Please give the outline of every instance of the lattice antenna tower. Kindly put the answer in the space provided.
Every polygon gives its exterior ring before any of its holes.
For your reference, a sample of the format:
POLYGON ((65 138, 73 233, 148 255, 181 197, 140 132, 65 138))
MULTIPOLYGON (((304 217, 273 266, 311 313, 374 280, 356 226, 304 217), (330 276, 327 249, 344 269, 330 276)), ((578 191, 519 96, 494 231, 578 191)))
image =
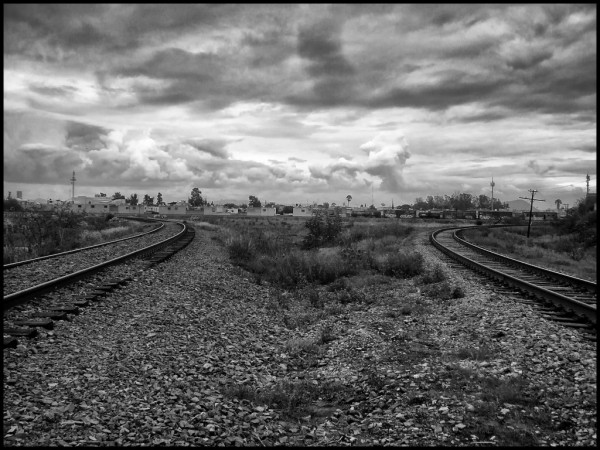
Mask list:
POLYGON ((74 188, 76 179, 75 176, 75 171, 73 171, 73 174, 71 179, 70 180, 70 181, 72 185, 72 201, 74 201, 74 188))
POLYGON ((589 196, 589 185, 590 179, 589 172, 586 176, 586 196, 589 196))

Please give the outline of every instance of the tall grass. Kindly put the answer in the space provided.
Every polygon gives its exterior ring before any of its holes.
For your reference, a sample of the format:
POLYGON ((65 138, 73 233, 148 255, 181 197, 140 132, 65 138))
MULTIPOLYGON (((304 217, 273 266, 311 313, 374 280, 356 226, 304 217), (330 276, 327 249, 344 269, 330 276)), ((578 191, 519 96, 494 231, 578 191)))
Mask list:
POLYGON ((562 234, 559 227, 548 225, 535 226, 531 227, 531 234, 528 240, 526 236, 526 228, 498 228, 469 230, 464 232, 465 239, 477 245, 505 255, 547 268, 567 273, 577 277, 593 280, 597 278, 596 269, 597 265, 596 256, 596 246, 585 248, 576 233, 562 234))
POLYGON ((257 282, 267 281, 288 288, 297 288, 310 283, 329 284, 342 277, 350 277, 366 271, 375 271, 389 277, 406 278, 415 276, 423 271, 423 257, 415 252, 407 251, 403 244, 404 240, 411 235, 413 229, 402 224, 388 222, 377 224, 361 223, 357 225, 352 222, 336 237, 316 238, 327 231, 328 218, 319 217, 305 223, 313 225, 304 233, 311 237, 308 241, 299 234, 294 242, 287 227, 275 229, 264 224, 255 226, 250 222, 232 224, 226 232, 224 241, 232 261, 253 273, 257 282), (318 248, 318 244, 333 243, 339 244, 334 247, 318 248))
POLYGON ((142 232, 142 226, 136 224, 127 226, 107 220, 110 216, 89 216, 62 211, 55 214, 44 214, 27 212, 16 216, 11 216, 4 224, 4 237, 3 260, 5 264, 22 260, 45 256, 124 237, 131 234, 142 232))

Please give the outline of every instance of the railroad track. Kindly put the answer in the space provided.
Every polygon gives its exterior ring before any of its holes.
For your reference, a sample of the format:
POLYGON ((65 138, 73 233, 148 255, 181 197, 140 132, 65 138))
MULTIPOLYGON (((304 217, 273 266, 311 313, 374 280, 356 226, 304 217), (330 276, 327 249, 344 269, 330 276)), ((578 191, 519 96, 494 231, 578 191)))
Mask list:
MULTIPOLYGON (((62 252, 36 258, 29 259, 6 264, 3 265, 3 271, 5 271, 28 264, 34 264, 45 260, 59 258, 66 255, 85 252, 90 250, 115 244, 119 242, 122 242, 148 235, 159 231, 165 227, 165 223, 158 222, 154 228, 148 231, 123 238, 75 249, 68 251, 62 252)), ((131 220, 146 222, 154 222, 149 219, 129 218, 131 220)))
MULTIPOLYGON (((69 320, 71 315, 78 315, 81 309, 103 299, 112 291, 130 282, 138 271, 147 269, 165 260, 188 245, 195 236, 195 230, 187 224, 172 222, 162 230, 176 227, 178 232, 151 244, 117 256, 113 253, 112 258, 93 265, 81 266, 75 269, 71 268, 69 273, 3 296, 4 328, 4 347, 15 347, 18 343, 17 338, 29 338, 37 335, 36 327, 53 328, 53 320, 69 320)), ((38 261, 38 265, 48 261, 38 261)))
POLYGON ((73 273, 114 259, 118 256, 125 255, 135 250, 150 246, 172 236, 181 229, 180 225, 157 222, 159 226, 149 232, 123 239, 66 252, 3 266, 3 292, 4 296, 36 286, 73 273))
POLYGON ((451 259, 495 281, 503 287, 499 288, 500 293, 519 294, 529 303, 532 299, 541 304, 544 316, 563 323, 569 326, 581 328, 587 331, 595 332, 596 316, 596 283, 559 273, 507 257, 477 246, 464 240, 461 236, 463 230, 476 227, 445 228, 437 230, 430 234, 430 242, 451 259))

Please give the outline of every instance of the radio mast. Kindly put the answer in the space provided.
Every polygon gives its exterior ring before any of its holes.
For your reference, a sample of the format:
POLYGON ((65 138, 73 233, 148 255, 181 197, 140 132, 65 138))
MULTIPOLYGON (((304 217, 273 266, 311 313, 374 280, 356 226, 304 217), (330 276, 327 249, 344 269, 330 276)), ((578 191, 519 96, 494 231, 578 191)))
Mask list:
POLYGON ((589 185, 590 179, 589 172, 586 176, 586 197, 589 196, 589 185))
POLYGON ((74 203, 74 187, 76 179, 75 176, 75 171, 73 171, 73 175, 70 181, 71 181, 72 187, 72 200, 74 203))

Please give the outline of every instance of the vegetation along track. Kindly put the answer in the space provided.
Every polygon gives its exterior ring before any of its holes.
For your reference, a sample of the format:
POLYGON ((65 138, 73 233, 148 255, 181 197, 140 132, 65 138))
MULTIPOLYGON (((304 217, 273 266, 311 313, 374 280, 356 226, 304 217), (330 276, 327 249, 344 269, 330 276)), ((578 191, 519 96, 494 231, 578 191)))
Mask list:
POLYGON ((21 265, 4 270, 4 288, 3 307, 4 311, 27 300, 41 295, 95 274, 117 264, 123 264, 135 258, 152 255, 152 260, 141 263, 142 265, 155 263, 165 259, 193 239, 194 230, 183 223, 167 222, 156 233, 141 235, 136 239, 114 241, 111 245, 89 248, 85 251, 60 255, 56 258, 38 260, 33 263, 21 265))
POLYGON ((4 296, 28 289, 45 282, 49 282, 53 280, 108 261, 159 242, 181 230, 180 226, 159 223, 159 226, 147 232, 135 236, 104 243, 71 251, 5 265, 3 267, 3 290, 4 296))
POLYGON ((448 256, 471 269, 497 281, 502 284, 526 293, 546 303, 552 304, 554 308, 567 314, 574 316, 585 324, 596 324, 596 283, 573 277, 519 261, 490 251, 474 245, 461 238, 461 234, 465 227, 459 228, 454 227, 435 230, 430 236, 430 242, 448 256))
POLYGON ((153 228, 151 230, 141 233, 123 238, 97 244, 72 250, 31 259, 28 259, 7 264, 4 264, 3 268, 5 277, 8 270, 27 264, 34 264, 47 259, 53 259, 52 264, 56 262, 56 258, 60 258, 64 256, 76 253, 88 252, 89 251, 101 247, 112 245, 129 240, 139 238, 143 236, 157 232, 165 227, 165 223, 156 222, 151 219, 130 218, 129 220, 133 220, 145 222, 152 222, 153 228))

